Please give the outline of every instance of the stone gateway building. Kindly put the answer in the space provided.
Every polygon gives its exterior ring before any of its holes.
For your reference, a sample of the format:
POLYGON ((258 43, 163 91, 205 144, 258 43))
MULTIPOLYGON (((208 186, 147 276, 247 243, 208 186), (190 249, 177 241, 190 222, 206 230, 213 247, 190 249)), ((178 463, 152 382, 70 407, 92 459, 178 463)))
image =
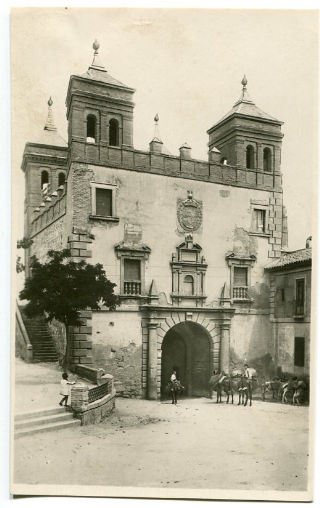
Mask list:
POLYGON ((156 399, 162 396, 174 366, 188 396, 206 395, 210 376, 214 370, 230 371, 248 361, 262 374, 275 373, 275 346, 270 318, 270 290, 266 265, 280 256, 287 243, 287 223, 282 191, 281 162, 282 122, 262 111, 248 95, 246 77, 242 79, 240 97, 225 116, 208 129, 208 161, 194 160, 187 142, 179 148, 179 155, 168 155, 157 129, 147 151, 135 150, 133 142, 134 90, 111 76, 99 61, 99 45, 95 40, 93 62, 85 73, 70 77, 66 100, 68 131, 67 144, 58 134, 53 121, 52 104, 50 99, 48 118, 40 139, 26 144, 22 163, 26 188, 25 211, 25 235, 34 241, 26 253, 27 276, 30 256, 35 255, 43 262, 48 250, 70 248, 75 260, 85 259, 91 263, 102 263, 110 280, 116 283, 121 303, 115 312, 105 309, 83 312, 83 326, 73 329, 73 363, 101 367, 114 376, 118 393, 127 396, 139 396, 156 399))

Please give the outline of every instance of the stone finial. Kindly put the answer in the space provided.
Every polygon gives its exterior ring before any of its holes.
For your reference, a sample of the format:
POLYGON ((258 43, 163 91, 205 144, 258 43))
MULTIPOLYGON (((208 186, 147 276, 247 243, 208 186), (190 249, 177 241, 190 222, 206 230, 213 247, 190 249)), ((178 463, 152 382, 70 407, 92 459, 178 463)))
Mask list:
POLYGON ((244 102, 254 104, 249 95, 247 89, 247 85, 248 81, 246 77, 246 75, 244 75, 241 81, 242 87, 242 89, 241 94, 239 100, 233 105, 235 106, 242 102, 244 102))
POLYGON ((98 40, 96 38, 93 43, 94 54, 98 54, 98 51, 100 47, 100 44, 98 40))
POLYGON ((52 109, 53 101, 51 97, 51 95, 47 103, 48 105, 48 113, 46 122, 44 128, 44 130, 52 131, 56 131, 57 130, 55 125, 54 120, 52 109))
POLYGON ((163 142, 162 141, 160 135, 159 127, 158 123, 159 121, 159 117, 158 113, 157 113, 154 118, 155 125, 154 128, 154 134, 153 138, 149 144, 151 154, 152 153, 162 153, 163 142))
POLYGON ((153 279, 150 286, 148 298, 149 300, 149 304, 154 305, 158 305, 159 295, 156 284, 154 279, 153 279))
POLYGON ((98 51, 100 47, 100 44, 97 39, 95 39, 92 46, 94 50, 94 54, 92 63, 89 69, 93 69, 105 71, 105 69, 99 59, 99 53, 98 51))
POLYGON ((247 87, 246 86, 248 82, 247 77, 246 79, 246 75, 245 74, 241 82, 242 86, 243 84, 243 89, 247 87))

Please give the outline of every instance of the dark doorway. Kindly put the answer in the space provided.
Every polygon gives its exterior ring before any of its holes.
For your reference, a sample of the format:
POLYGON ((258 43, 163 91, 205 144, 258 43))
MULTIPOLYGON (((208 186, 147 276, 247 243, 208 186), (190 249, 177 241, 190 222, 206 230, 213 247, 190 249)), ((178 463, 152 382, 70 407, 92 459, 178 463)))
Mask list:
POLYGON ((185 388, 183 396, 208 396, 208 384, 210 376, 210 339, 208 334, 202 326, 192 322, 185 322, 176 325, 168 331, 163 340, 162 347, 161 380, 161 398, 169 398, 170 395, 167 390, 167 386, 173 369, 177 371, 177 377, 185 388))

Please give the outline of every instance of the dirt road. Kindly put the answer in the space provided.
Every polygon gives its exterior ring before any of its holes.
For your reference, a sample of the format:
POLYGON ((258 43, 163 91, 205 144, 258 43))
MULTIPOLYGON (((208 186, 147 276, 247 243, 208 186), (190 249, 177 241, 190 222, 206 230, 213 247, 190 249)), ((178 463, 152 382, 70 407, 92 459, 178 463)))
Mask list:
POLYGON ((103 423, 94 426, 80 427, 31 436, 19 437, 15 443, 15 467, 14 479, 16 483, 45 484, 65 484, 160 487, 167 488, 243 489, 306 490, 307 483, 308 408, 255 401, 252 407, 240 407, 223 404, 217 405, 209 399, 184 399, 176 406, 166 403, 140 400, 118 399, 116 412, 103 423))

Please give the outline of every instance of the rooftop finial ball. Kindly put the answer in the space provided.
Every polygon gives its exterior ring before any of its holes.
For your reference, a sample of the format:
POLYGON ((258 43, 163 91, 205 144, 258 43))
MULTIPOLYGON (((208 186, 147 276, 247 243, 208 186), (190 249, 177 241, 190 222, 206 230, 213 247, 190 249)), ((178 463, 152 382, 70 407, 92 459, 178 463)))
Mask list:
POLYGON ((100 45, 97 39, 96 38, 93 44, 93 49, 96 51, 99 49, 100 45))
POLYGON ((51 96, 48 101, 49 108, 50 107, 51 107, 53 103, 51 96))
POLYGON ((248 81, 247 80, 246 76, 244 74, 243 80, 242 78, 241 84, 244 86, 246 86, 248 81))

